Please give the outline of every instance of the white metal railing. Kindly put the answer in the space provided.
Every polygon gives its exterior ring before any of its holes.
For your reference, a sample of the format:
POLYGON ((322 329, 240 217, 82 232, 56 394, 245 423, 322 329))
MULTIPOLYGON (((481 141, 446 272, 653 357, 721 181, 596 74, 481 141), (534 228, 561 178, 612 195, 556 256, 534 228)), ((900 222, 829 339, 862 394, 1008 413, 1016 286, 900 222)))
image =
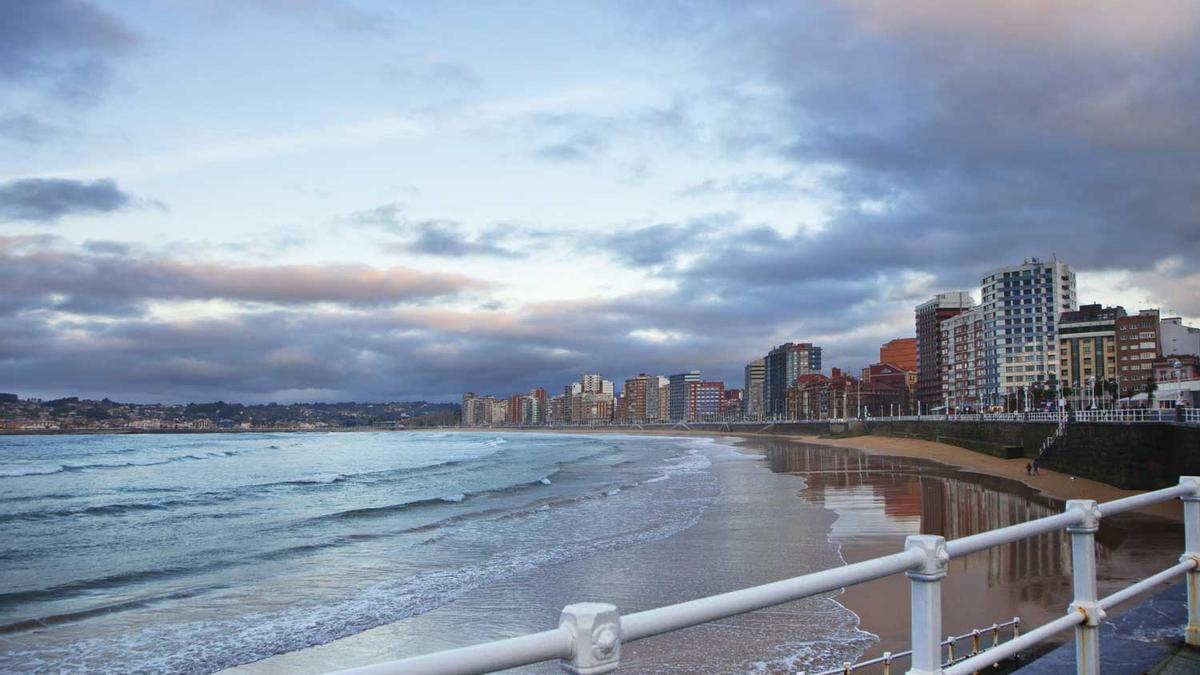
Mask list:
MULTIPOLYGON (((976 629, 958 636, 951 636, 941 642, 941 646, 946 648, 946 659, 942 666, 952 665, 958 661, 964 660, 978 654, 989 647, 983 645, 982 639, 986 635, 991 634, 993 648, 1001 644, 1001 629, 1012 628, 1012 640, 1020 636, 1020 618, 1015 616, 1012 620, 1000 623, 996 623, 982 629, 976 629), (960 656, 954 655, 957 643, 968 639, 972 640, 972 650, 967 654, 960 656)), ((897 662, 912 655, 911 650, 896 653, 884 652, 881 656, 855 663, 844 662, 841 667, 822 671, 812 675, 848 675, 857 670, 878 665, 882 666, 883 675, 890 675, 892 666, 897 662)))
MULTIPOLYGON (((968 422, 991 421, 1022 422, 1058 422, 1065 420, 1080 422, 1105 422, 1128 423, 1155 422, 1182 422, 1200 425, 1200 408, 1188 407, 1179 412, 1174 409, 1148 408, 1126 408, 1065 411, 1043 411, 992 413, 945 413, 914 415, 868 415, 862 418, 839 418, 809 419, 784 416, 775 416, 756 419, 728 416, 681 421, 653 420, 625 422, 604 421, 573 423, 547 423, 528 425, 511 425, 515 427, 532 426, 543 428, 591 429, 599 427, 641 429, 646 425, 665 426, 687 429, 689 424, 722 424, 726 425, 765 426, 784 423, 844 423, 848 421, 880 422, 885 421, 955 421, 968 422)), ((507 428, 506 425, 494 425, 496 429, 507 428)))
POLYGON ((1077 673, 1089 675, 1099 674, 1099 626, 1109 609, 1167 581, 1188 574, 1186 642, 1200 646, 1200 477, 1188 477, 1171 487, 1099 504, 1092 500, 1069 500, 1063 513, 951 540, 935 535, 909 535, 901 552, 784 580, 621 616, 614 605, 591 602, 568 605, 563 609, 557 629, 342 671, 342 675, 462 675, 487 672, 558 659, 567 672, 594 675, 618 669, 622 644, 812 596, 905 571, 911 583, 911 670, 912 675, 962 675, 986 668, 1068 628, 1075 628, 1077 673), (1074 596, 1066 615, 944 668, 943 664, 941 581, 946 576, 951 559, 1063 529, 1071 535, 1074 596), (1185 536, 1184 551, 1179 563, 1102 599, 1097 598, 1095 536, 1102 518, 1177 498, 1183 500, 1185 536))

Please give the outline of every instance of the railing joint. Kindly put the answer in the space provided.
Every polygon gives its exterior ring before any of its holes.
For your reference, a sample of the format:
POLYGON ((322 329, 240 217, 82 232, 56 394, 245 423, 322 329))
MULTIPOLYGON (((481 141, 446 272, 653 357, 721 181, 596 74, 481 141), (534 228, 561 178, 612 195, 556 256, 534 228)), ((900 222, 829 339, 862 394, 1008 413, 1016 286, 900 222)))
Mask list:
POLYGON ((1067 500, 1065 511, 1076 516, 1079 520, 1074 524, 1066 527, 1066 532, 1070 534, 1090 534, 1096 532, 1099 528, 1099 524, 1102 514, 1098 504, 1095 500, 1067 500))
POLYGON ((572 637, 572 659, 559 661, 563 670, 574 675, 599 675, 615 671, 619 665, 621 638, 620 617, 616 607, 608 603, 589 603, 570 604, 564 608, 560 617, 560 627, 566 628, 572 637))
POLYGON ((1084 626, 1095 627, 1100 625, 1107 615, 1103 608, 1098 601, 1091 601, 1087 602, 1073 602, 1068 607, 1069 611, 1078 612, 1084 616, 1084 626))

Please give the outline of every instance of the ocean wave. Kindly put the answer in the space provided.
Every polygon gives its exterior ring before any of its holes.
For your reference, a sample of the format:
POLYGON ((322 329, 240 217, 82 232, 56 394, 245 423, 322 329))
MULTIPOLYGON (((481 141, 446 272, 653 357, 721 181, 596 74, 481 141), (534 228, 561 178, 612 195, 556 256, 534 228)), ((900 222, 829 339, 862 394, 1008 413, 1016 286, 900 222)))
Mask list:
POLYGON ((113 516, 125 515, 133 513, 167 511, 181 507, 202 506, 229 501, 211 493, 205 493, 192 497, 151 502, 118 502, 60 509, 43 509, 0 514, 0 523, 11 522, 32 522, 59 518, 113 516))
POLYGON ((0 465, 0 478, 8 478, 35 475, 45 475, 68 472, 82 472, 99 470, 154 466, 184 461, 193 461, 229 457, 240 453, 237 451, 221 451, 209 453, 118 461, 110 461, 70 462, 54 465, 0 465))
MULTIPOLYGON (((482 561, 425 571, 361 588, 343 597, 320 603, 296 602, 276 610, 227 614, 221 618, 146 622, 116 638, 88 637, 44 648, 16 648, 5 653, 0 660, 4 668, 16 671, 35 669, 38 663, 70 664, 81 669, 135 669, 148 672, 210 672, 331 641, 426 612, 456 600, 472 590, 539 569, 672 536, 696 523, 704 509, 681 503, 664 518, 658 513, 635 529, 613 531, 586 538, 557 538, 551 547, 530 541, 482 561)), ((511 543, 521 542, 511 529, 480 522, 469 530, 450 535, 477 539, 481 534, 511 543)), ((612 522, 606 516, 615 506, 604 506, 606 500, 592 500, 571 518, 577 523, 612 522)), ((560 517, 541 511, 547 525, 558 523, 560 517)))
POLYGON ((7 478, 38 475, 49 475, 66 471, 66 467, 62 465, 0 465, 0 478, 7 478))
POLYGON ((501 487, 471 492, 453 493, 436 497, 418 499, 381 506, 350 509, 320 516, 310 519, 312 521, 370 518, 376 518, 421 508, 478 499, 484 497, 516 493, 542 486, 551 485, 547 476, 537 480, 501 487))

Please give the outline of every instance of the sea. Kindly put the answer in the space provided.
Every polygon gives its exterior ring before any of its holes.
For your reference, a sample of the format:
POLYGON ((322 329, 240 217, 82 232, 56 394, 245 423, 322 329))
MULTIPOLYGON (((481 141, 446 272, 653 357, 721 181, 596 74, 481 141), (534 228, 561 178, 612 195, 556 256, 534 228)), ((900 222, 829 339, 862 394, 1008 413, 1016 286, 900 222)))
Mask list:
MULTIPOLYGON (((797 498, 806 488, 801 477, 770 472, 761 458, 720 441, 695 437, 449 432, 360 432, 352 433, 0 436, 0 671, 207 673, 238 667, 245 672, 321 672, 551 628, 563 604, 606 600, 628 613, 843 564, 838 545, 828 537, 836 517, 829 508, 797 498)), ((622 668, 631 672, 779 672, 834 667, 858 657, 876 641, 834 593, 624 646, 622 668)))

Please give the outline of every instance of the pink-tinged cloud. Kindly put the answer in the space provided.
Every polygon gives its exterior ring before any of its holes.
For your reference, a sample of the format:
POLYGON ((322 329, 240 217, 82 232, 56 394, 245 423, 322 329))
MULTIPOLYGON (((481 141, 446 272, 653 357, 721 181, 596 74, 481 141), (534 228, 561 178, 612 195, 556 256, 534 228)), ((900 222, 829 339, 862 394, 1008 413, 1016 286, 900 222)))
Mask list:
POLYGON ((198 262, 119 255, 93 255, 54 248, 49 242, 9 239, 0 239, 0 294, 29 297, 56 296, 62 308, 103 314, 107 308, 150 300, 221 300, 281 304, 334 303, 356 305, 378 305, 420 301, 449 296, 484 285, 468 276, 454 273, 431 273, 400 266, 383 269, 359 264, 296 265, 251 265, 215 262, 198 262))
POLYGON ((876 33, 912 32, 937 32, 1013 41, 1040 47, 1082 49, 1099 52, 1136 52, 1158 54, 1186 47, 1200 34, 1200 5, 1192 0, 1163 0, 1145 3, 1132 3, 1122 0, 909 0, 900 3, 886 0, 842 0, 855 15, 861 27, 876 33))

